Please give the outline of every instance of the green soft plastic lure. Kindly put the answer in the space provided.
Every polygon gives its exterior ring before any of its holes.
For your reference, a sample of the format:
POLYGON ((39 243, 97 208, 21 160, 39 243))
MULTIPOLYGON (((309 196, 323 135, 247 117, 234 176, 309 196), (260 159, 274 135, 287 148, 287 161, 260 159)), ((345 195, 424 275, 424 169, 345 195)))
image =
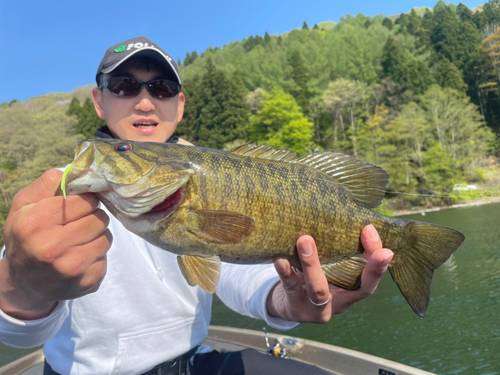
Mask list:
POLYGON ((63 174, 61 182, 61 189, 63 193, 64 199, 66 199, 65 182, 67 175, 71 172, 72 168, 72 164, 71 164, 67 166, 63 174))

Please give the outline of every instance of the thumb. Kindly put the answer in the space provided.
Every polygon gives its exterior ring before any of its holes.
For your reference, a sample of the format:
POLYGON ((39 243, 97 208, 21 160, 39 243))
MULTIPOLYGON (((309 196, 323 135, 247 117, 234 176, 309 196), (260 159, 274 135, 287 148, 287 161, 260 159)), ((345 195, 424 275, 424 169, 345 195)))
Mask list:
POLYGON ((46 172, 32 183, 17 193, 12 202, 11 211, 16 211, 27 205, 39 202, 43 199, 55 196, 55 193, 61 181, 63 172, 56 169, 53 169, 46 172))

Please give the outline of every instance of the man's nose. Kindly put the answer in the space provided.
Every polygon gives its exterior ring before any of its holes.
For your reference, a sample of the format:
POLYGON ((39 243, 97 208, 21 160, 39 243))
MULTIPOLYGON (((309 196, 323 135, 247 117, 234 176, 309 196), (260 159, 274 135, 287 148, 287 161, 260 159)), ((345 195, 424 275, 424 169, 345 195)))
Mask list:
POLYGON ((144 86, 141 91, 137 97, 138 102, 135 107, 136 109, 140 111, 147 112, 151 111, 155 109, 155 106, 152 100, 152 98, 148 91, 144 86))

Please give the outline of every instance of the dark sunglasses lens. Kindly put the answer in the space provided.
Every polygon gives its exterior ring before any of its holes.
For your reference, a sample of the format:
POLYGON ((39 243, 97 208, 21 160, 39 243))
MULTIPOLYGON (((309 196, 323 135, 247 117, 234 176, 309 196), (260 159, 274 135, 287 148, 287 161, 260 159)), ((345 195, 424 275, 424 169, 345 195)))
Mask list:
POLYGON ((138 81, 132 78, 116 77, 112 77, 110 80, 109 88, 112 93, 118 96, 134 96, 138 94, 141 88, 141 82, 138 81))
POLYGON ((149 82, 148 86, 150 93, 154 96, 158 98, 170 98, 175 96, 178 94, 179 90, 178 84, 172 81, 161 79, 155 80, 149 82))

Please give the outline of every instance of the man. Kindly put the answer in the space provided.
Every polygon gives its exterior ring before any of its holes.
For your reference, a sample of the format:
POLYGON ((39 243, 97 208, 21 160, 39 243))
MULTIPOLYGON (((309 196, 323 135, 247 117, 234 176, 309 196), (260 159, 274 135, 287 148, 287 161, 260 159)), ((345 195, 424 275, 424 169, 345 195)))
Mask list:
MULTIPOLYGON (((5 227, 5 254, 0 264, 0 338, 6 345, 29 347, 45 344, 46 374, 156 374, 184 373, 187 361, 194 355, 194 373, 227 373, 261 365, 254 373, 275 373, 274 364, 264 364, 271 356, 254 361, 255 354, 246 352, 232 356, 207 353, 209 348, 198 346, 206 335, 210 319, 212 296, 197 287, 190 287, 182 277, 173 254, 155 247, 128 231, 106 211, 100 208, 97 198, 91 194, 68 196, 67 200, 53 196, 63 173, 51 169, 15 196, 5 227)), ((347 291, 328 285, 321 269, 313 239, 307 235, 298 239, 297 248, 304 272, 295 274, 287 260, 276 260, 275 267, 259 265, 251 266, 223 264, 217 295, 229 306, 240 313, 264 320, 277 329, 288 329, 300 322, 325 323, 354 303, 372 294, 392 257, 392 251, 384 249, 374 227, 368 226, 362 232, 361 239, 368 262, 362 277, 362 287, 356 291, 347 291)), ((154 43, 143 37, 127 40, 108 49, 97 71, 96 79, 98 87, 92 91, 96 112, 108 125, 98 131, 98 136, 140 141, 187 143, 173 135, 177 125, 182 118, 185 98, 180 89, 181 82, 175 62, 154 43)))

